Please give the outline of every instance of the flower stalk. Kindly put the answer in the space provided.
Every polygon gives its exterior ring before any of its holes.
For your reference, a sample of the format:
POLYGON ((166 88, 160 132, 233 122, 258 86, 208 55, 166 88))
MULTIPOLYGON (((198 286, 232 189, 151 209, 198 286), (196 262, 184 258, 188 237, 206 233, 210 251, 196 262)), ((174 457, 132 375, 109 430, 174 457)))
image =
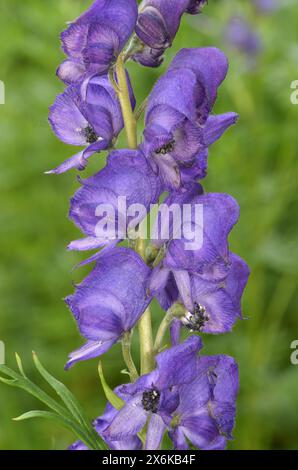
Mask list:
POLYGON ((120 54, 117 60, 116 66, 117 86, 116 90, 120 103, 123 116, 124 124, 126 132, 128 147, 132 149, 137 149, 137 127, 136 122, 132 108, 130 98, 128 85, 126 76, 126 72, 124 64, 124 58, 122 54, 120 54))
POLYGON ((162 348, 164 338, 168 330, 168 329, 172 322, 174 318, 172 311, 169 309, 163 319, 159 327, 156 337, 154 345, 154 350, 155 354, 158 354, 162 348))
MULTIPOLYGON (((151 312, 149 306, 143 314, 138 323, 140 343, 140 351, 141 371, 141 375, 146 374, 152 371, 155 367, 154 352, 153 338, 152 327, 151 312)), ((137 243, 137 252, 145 259, 145 244, 143 239, 139 239, 137 243)))
POLYGON ((154 350, 155 354, 157 354, 162 350, 164 338, 172 322, 175 318, 180 319, 184 316, 187 310, 186 309, 181 303, 176 303, 170 308, 169 308, 161 323, 157 332, 157 333, 154 345, 154 350))
POLYGON ((138 372, 133 360, 131 353, 131 343, 132 333, 130 332, 125 332, 122 341, 122 354, 130 376, 131 382, 135 382, 138 378, 139 377, 138 372))
MULTIPOLYGON (((118 85, 116 91, 120 102, 126 133, 128 146, 132 149, 137 149, 137 126, 135 117, 132 108, 130 99, 125 67, 124 64, 124 58, 121 53, 117 59, 116 68, 116 72, 118 85)), ((138 322, 140 341, 140 352, 141 374, 145 374, 153 370, 155 365, 151 315, 150 308, 148 307, 138 322)), ((145 260, 145 251, 146 249, 144 240, 139 239, 136 244, 135 251, 145 260)))

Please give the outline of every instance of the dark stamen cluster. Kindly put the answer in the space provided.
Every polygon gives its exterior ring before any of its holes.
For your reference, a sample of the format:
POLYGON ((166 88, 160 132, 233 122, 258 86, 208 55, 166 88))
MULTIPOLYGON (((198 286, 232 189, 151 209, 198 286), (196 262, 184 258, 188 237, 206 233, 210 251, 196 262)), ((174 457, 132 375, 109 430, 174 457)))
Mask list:
POLYGON ((98 136, 96 134, 94 130, 91 126, 87 126, 84 130, 84 134, 86 138, 87 143, 91 144, 96 142, 98 140, 98 136))
POLYGON ((209 319, 208 315, 206 313, 206 308, 201 305, 195 302, 194 307, 194 313, 188 312, 182 320, 182 322, 186 328, 192 331, 200 332, 201 331, 205 324, 209 319))
POLYGON ((142 400, 142 405, 145 411, 150 411, 153 413, 157 413, 160 399, 160 392, 156 389, 151 389, 153 390, 146 391, 143 393, 142 400))
POLYGON ((160 154, 164 155, 173 151, 174 149, 175 144, 175 140, 173 140, 167 144, 163 146, 155 152, 157 153, 155 154, 160 154))

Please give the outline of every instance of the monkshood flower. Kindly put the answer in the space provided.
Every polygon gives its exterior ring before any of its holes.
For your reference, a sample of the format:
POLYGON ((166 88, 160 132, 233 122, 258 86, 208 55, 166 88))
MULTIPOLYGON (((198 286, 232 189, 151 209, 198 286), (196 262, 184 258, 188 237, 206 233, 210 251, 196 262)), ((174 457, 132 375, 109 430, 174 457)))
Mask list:
POLYGON ((201 450, 218 450, 225 449, 228 440, 232 438, 232 432, 235 422, 236 407, 235 405, 239 386, 238 371, 238 367, 234 359, 228 356, 220 355, 218 356, 200 356, 197 360, 197 376, 193 382, 179 387, 179 404, 173 415, 170 425, 169 435, 173 441, 175 450, 185 450, 189 449, 189 443, 201 450))
POLYGON ((179 399, 177 391, 177 386, 190 383, 194 380, 197 375, 197 354, 202 347, 202 343, 200 338, 196 336, 192 336, 182 343, 157 355, 156 358, 157 368, 152 372, 139 378, 134 384, 124 385, 118 389, 124 394, 130 397, 122 409, 118 412, 108 428, 103 433, 103 437, 111 441, 121 441, 124 439, 135 437, 144 427, 148 421, 146 441, 146 449, 158 449, 160 445, 163 435, 166 429, 165 421, 171 419, 172 413, 176 410, 179 403, 179 399))
POLYGON ((87 76, 106 73, 115 61, 134 30, 138 13, 136 0, 96 0, 86 12, 71 24, 61 35, 62 46, 64 53, 68 56, 67 60, 62 63, 57 72, 58 77, 67 84, 74 83, 87 76))
MULTIPOLYGON (((113 87, 106 76, 98 76, 79 84, 69 86, 62 94, 58 95, 54 103, 50 109, 49 120, 53 130, 60 140, 68 144, 78 146, 85 146, 86 148, 67 160, 56 168, 48 172, 58 174, 66 172, 70 169, 75 168, 82 170, 86 167, 88 158, 96 153, 109 148, 112 144, 114 138, 118 136, 124 125, 120 105, 113 87)), ((132 90, 130 86, 131 96, 131 101, 133 108, 135 105, 135 99, 132 90)))
POLYGON ((162 191, 160 182, 152 170, 146 159, 139 150, 116 150, 109 155, 105 168, 90 178, 81 181, 82 186, 75 194, 71 201, 70 217, 87 237, 73 242, 68 247, 73 250, 88 250, 116 243, 129 235, 129 228, 133 229, 144 219, 152 204, 157 202, 162 191), (128 212, 135 207, 135 211, 128 212), (141 206, 143 211, 138 210, 141 206))
MULTIPOLYGON (((231 252, 229 255, 229 266, 221 279, 207 279, 202 275, 185 271, 163 272, 163 283, 154 289, 158 300, 162 307, 167 311, 175 302, 181 302, 185 307, 185 313, 179 319, 180 321, 179 326, 176 322, 176 335, 184 327, 191 331, 213 334, 219 334, 231 331, 236 321, 242 318, 241 304, 241 300, 249 275, 249 269, 247 265, 241 258, 231 252)), ((214 272, 218 272, 221 268, 215 265, 213 268, 214 272)))
POLYGON ((162 217, 157 220, 155 233, 161 237, 153 243, 160 249, 166 250, 163 259, 153 272, 150 283, 150 291, 156 295, 162 307, 167 311, 175 302, 180 302, 184 305, 186 310, 185 314, 181 319, 181 324, 193 331, 199 331, 216 334, 226 332, 231 330, 237 318, 241 318, 241 298, 249 276, 249 270, 245 262, 237 256, 229 252, 228 241, 228 235, 239 218, 239 207, 237 203, 231 196, 224 194, 201 194, 202 188, 195 185, 190 193, 173 194, 166 199, 165 203, 173 212, 173 220, 169 227, 163 226, 168 219, 163 222, 162 217), (182 227, 175 225, 175 211, 183 207, 182 227), (200 207, 199 218, 195 212, 200 207), (191 249, 185 249, 190 245, 191 249))
POLYGON ((190 309, 182 320, 182 324, 192 331, 203 332, 217 334, 231 331, 237 319, 242 319, 241 306, 241 300, 249 275, 249 269, 247 265, 241 258, 230 252, 229 259, 229 266, 226 274, 223 279, 215 281, 208 280, 199 275, 195 274, 190 275, 189 280, 189 284, 178 284, 178 288, 181 298, 187 304, 191 300, 189 305, 190 309))
POLYGON ((65 300, 78 324, 79 332, 88 340, 84 346, 70 354, 66 368, 70 367, 76 362, 96 357, 104 353, 126 333, 134 326, 147 307, 151 300, 147 293, 150 270, 137 253, 127 248, 115 248, 103 253, 98 259, 95 267, 82 283, 76 286, 75 294, 68 296, 65 300))
POLYGON ((218 88, 226 76, 228 65, 227 59, 219 49, 213 48, 203 48, 201 49, 184 49, 177 54, 166 74, 159 79, 150 95, 146 112, 146 127, 144 133, 144 141, 140 148, 149 160, 155 172, 159 174, 164 184, 165 188, 170 190, 177 189, 191 181, 206 176, 207 166, 208 147, 218 140, 225 131, 236 122, 238 115, 232 112, 213 116, 209 115, 215 103, 218 88))
POLYGON ((200 274, 207 278, 220 278, 229 260, 228 235, 238 220, 240 211, 238 203, 232 196, 222 193, 202 193, 201 185, 193 185, 190 191, 183 193, 172 193, 164 200, 164 208, 161 207, 155 224, 153 235, 153 243, 159 249, 166 247, 162 264, 164 268, 175 270, 184 270, 200 274), (215 262, 223 267, 218 273, 208 269, 208 266, 213 266, 215 262), (165 211, 174 214, 169 223, 168 217, 162 217, 165 211), (174 216, 178 213, 179 217, 174 216))
POLYGON ((215 103, 219 87, 226 77, 228 70, 228 60, 224 53, 219 49, 214 47, 207 47, 203 48, 183 48, 175 57, 169 67, 169 71, 177 69, 181 71, 185 68, 189 69, 194 73, 196 81, 196 88, 194 92, 193 98, 196 104, 197 122, 201 124, 205 123, 215 103))
POLYGON ((232 17, 228 23, 224 33, 224 35, 226 42, 239 51, 249 56, 254 57, 259 53, 262 47, 261 40, 257 32, 253 30, 251 26, 244 18, 238 17, 232 17))
POLYGON ((133 58, 138 62, 145 66, 156 67, 162 63, 165 50, 171 46, 179 28, 182 15, 185 13, 194 14, 200 13, 207 0, 143 0, 139 8, 139 14, 135 31, 144 46, 142 50, 137 52, 133 58))

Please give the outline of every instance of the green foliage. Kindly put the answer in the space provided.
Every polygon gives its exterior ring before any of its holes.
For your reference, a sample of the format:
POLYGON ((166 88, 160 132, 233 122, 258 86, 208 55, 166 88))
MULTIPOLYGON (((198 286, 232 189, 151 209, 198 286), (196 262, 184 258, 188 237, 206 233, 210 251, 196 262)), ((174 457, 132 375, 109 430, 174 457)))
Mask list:
POLYGON ((112 405, 116 410, 120 410, 124 405, 125 402, 109 387, 104 376, 101 361, 99 364, 98 371, 100 379, 104 392, 105 395, 107 399, 112 405))
MULTIPOLYGON (((297 30, 298 12, 294 1, 271 16, 263 17, 253 15, 249 0, 210 0, 202 17, 185 17, 172 49, 168 52, 163 70, 179 48, 212 45, 222 48, 230 58, 230 70, 226 81, 220 89, 215 112, 236 111, 240 114, 240 121, 211 149, 209 173, 204 184, 209 191, 228 192, 238 199, 241 206, 241 219, 232 237, 231 248, 249 262, 252 273, 244 301, 245 320, 236 326, 233 333, 214 338, 204 334, 204 354, 226 353, 234 356, 240 365, 241 387, 238 405, 237 423, 231 448, 242 449, 297 449, 298 367, 290 364, 290 344, 297 336, 298 269, 297 265, 298 227, 297 209, 298 149, 297 116, 298 108, 290 103, 290 83, 297 78, 297 30), (229 15, 243 13, 263 38, 264 46, 255 68, 248 69, 245 58, 223 43, 221 30, 229 15)), ((58 177, 44 176, 43 172, 55 166, 73 153, 72 149, 58 141, 47 125, 47 108, 64 86, 55 78, 55 69, 62 59, 58 37, 66 22, 76 17, 90 2, 86 0, 0 0, 1 13, 0 20, 0 79, 6 83, 6 104, 0 107, 1 162, 0 185, 1 208, 0 217, 0 339, 6 344, 6 360, 10 365, 14 350, 21 350, 27 365, 29 348, 38 351, 55 375, 71 389, 84 405, 89 416, 96 417, 103 411, 105 400, 99 391, 96 361, 79 364, 66 374, 63 369, 67 354, 81 344, 74 322, 61 299, 72 291, 71 283, 83 278, 86 268, 71 272, 72 268, 82 257, 64 250, 68 242, 79 237, 79 231, 67 220, 68 200, 78 186, 74 172, 58 177)), ((13 423, 11 417, 36 406, 36 398, 1 385, 0 449, 63 449, 73 441, 72 433, 43 420, 13 423)), ((140 105, 162 71, 145 69, 132 63, 128 66, 140 105)), ((120 350, 118 345, 103 358, 104 369, 111 388, 127 379, 119 372, 123 367, 120 350)), ((102 168, 104 156, 94 157, 87 174, 102 168)), ((162 313, 155 302, 154 315, 159 324, 162 313)), ((34 380, 36 371, 32 366, 27 373, 34 380)))
POLYGON ((52 411, 36 410, 27 412, 14 419, 14 421, 21 421, 36 418, 42 418, 51 420, 72 431, 76 438, 82 441, 92 450, 102 450, 107 449, 106 445, 96 432, 89 421, 85 416, 83 409, 78 401, 65 385, 56 379, 43 367, 34 351, 33 354, 33 360, 37 370, 40 374, 61 399, 65 406, 62 405, 27 378, 20 358, 16 353, 16 359, 20 374, 7 367, 4 365, 0 365, 0 373, 4 374, 4 377, 0 375, 0 382, 10 386, 18 388, 25 391, 44 404, 52 411))

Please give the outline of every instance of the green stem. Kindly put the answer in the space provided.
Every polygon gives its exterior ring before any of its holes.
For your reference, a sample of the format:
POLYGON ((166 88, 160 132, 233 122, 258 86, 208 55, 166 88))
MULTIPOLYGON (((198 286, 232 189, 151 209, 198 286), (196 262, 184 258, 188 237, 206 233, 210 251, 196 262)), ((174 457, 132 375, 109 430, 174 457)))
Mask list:
MULTIPOLYGON (((154 350, 153 342, 152 325, 150 307, 148 307, 143 314, 138 323, 140 340, 140 347, 141 369, 141 375, 146 374, 152 371, 155 368, 154 350)), ((143 239, 139 239, 137 243, 137 252, 145 259, 145 244, 143 239)))
POLYGON ((136 34, 134 34, 131 39, 127 46, 123 52, 123 61, 125 62, 127 61, 135 54, 142 51, 143 50, 145 46, 144 45, 140 40, 136 34))
POLYGON ((116 74, 118 83, 118 87, 116 89, 117 95, 118 95, 122 111, 123 117, 127 138, 129 148, 133 149, 137 149, 137 129, 136 122, 131 105, 129 90, 126 75, 126 71, 124 65, 124 59, 121 53, 117 59, 116 68, 116 74))
POLYGON ((165 256, 165 247, 163 247, 165 246, 161 247, 157 254, 157 255, 152 265, 153 268, 158 266, 161 261, 162 261, 165 256))
POLYGON ((98 372, 102 386, 105 395, 107 399, 116 410, 121 410, 124 405, 125 405, 125 401, 116 394, 110 387, 106 381, 104 375, 101 361, 99 361, 98 368, 98 372))
POLYGON ((178 302, 177 302, 171 306, 168 310, 160 325, 157 333, 155 342, 154 347, 154 351, 156 355, 161 349, 164 337, 169 327, 174 319, 181 319, 186 314, 187 310, 184 305, 178 302))
POLYGON ((131 354, 131 336, 132 336, 130 332, 126 332, 123 337, 122 342, 122 352, 125 363, 128 369, 131 381, 131 382, 135 382, 138 378, 138 373, 131 354))
POLYGON ((163 319, 159 327, 156 337, 154 345, 154 351, 156 355, 161 349, 163 344, 163 340, 166 333, 174 318, 172 311, 169 309, 163 319))
POLYGON ((151 313, 149 306, 140 319, 138 325, 139 329, 140 343, 141 369, 141 375, 146 374, 152 371, 155 367, 154 353, 153 342, 152 328, 151 313))
MULTIPOLYGON (((130 99, 129 91, 124 63, 125 57, 120 53, 116 65, 116 72, 118 85, 115 88, 120 102, 127 138, 128 147, 132 149, 137 149, 137 126, 130 99)), ((153 341, 151 317, 151 313, 149 307, 148 307, 139 321, 140 348, 141 370, 141 374, 145 374, 154 369, 155 365, 153 346, 153 341)), ((145 247, 144 240, 139 239, 136 244, 136 252, 145 260, 145 247)))

